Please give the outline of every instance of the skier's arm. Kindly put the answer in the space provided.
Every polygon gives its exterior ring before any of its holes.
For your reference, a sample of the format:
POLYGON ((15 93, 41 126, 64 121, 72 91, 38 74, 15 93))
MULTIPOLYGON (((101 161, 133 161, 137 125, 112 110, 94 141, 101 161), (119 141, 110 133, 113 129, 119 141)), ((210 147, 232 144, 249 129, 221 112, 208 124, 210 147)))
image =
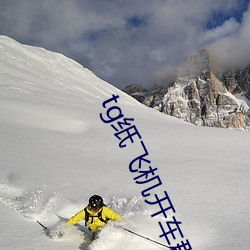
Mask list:
POLYGON ((85 212, 84 209, 80 211, 69 219, 67 222, 67 224, 73 225, 80 221, 80 220, 84 220, 85 216, 85 212))
POLYGON ((112 210, 106 207, 105 208, 105 217, 113 221, 117 221, 120 222, 122 220, 120 215, 117 214, 112 210))

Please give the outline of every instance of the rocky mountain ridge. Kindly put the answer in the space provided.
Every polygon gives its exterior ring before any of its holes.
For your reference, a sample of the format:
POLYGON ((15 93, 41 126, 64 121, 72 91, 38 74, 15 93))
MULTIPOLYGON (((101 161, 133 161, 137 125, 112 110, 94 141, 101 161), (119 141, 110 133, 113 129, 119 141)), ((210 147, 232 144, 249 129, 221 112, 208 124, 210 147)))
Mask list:
POLYGON ((127 86, 123 91, 147 106, 154 108, 163 113, 176 117, 193 124, 212 127, 217 127, 249 130, 250 126, 250 109, 247 103, 250 103, 250 66, 246 68, 221 72, 216 72, 212 67, 210 57, 208 50, 203 49, 185 60, 185 62, 177 69, 176 78, 170 86, 168 85, 155 86, 149 90, 144 89, 143 85, 135 84, 127 86))

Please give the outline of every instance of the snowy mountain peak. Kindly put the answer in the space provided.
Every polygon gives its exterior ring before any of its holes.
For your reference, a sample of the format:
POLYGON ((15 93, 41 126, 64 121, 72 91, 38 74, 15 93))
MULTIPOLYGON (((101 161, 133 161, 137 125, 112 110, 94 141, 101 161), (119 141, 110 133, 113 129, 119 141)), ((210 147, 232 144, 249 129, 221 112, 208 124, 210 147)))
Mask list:
POLYGON ((177 70, 177 77, 188 77, 190 78, 199 75, 204 74, 208 71, 210 70, 210 64, 209 53, 206 49, 202 49, 193 55, 187 58, 184 63, 179 66, 177 70))
MULTIPOLYGON (((148 106, 168 115, 173 116, 194 124, 204 126, 243 129, 249 130, 250 126, 250 109, 244 97, 249 95, 248 86, 249 88, 249 74, 247 70, 239 73, 215 74, 213 68, 212 60, 208 50, 203 49, 188 58, 177 68, 177 75, 172 85, 168 85, 159 87, 155 87, 148 91, 145 90, 140 93, 135 93, 131 92, 132 88, 130 88, 130 94, 139 101, 148 106), (234 97, 234 94, 241 92, 242 96, 238 95, 234 97), (245 88, 245 92, 241 91, 245 88)), ((123 90, 128 93, 127 89, 123 90)))

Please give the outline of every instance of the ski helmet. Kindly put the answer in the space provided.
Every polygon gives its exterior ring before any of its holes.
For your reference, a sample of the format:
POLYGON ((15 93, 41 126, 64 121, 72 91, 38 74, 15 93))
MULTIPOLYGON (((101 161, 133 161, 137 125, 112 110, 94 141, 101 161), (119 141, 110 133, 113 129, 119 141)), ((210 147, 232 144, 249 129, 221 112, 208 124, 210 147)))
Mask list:
POLYGON ((89 201, 89 205, 92 210, 98 210, 103 207, 104 204, 103 201, 102 197, 98 195, 94 195, 90 197, 89 201))

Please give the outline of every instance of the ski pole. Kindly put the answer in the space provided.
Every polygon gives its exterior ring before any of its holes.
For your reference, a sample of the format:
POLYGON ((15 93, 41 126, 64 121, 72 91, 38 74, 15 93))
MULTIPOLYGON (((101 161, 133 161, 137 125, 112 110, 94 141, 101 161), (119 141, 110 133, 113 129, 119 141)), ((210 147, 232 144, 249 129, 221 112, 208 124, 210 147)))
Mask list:
POLYGON ((43 227, 45 231, 49 229, 48 228, 42 224, 42 223, 37 220, 37 223, 43 227))
POLYGON ((130 233, 145 239, 152 242, 167 248, 172 249, 172 247, 170 247, 161 243, 156 241, 144 236, 130 230, 122 227, 122 229, 130 233))

